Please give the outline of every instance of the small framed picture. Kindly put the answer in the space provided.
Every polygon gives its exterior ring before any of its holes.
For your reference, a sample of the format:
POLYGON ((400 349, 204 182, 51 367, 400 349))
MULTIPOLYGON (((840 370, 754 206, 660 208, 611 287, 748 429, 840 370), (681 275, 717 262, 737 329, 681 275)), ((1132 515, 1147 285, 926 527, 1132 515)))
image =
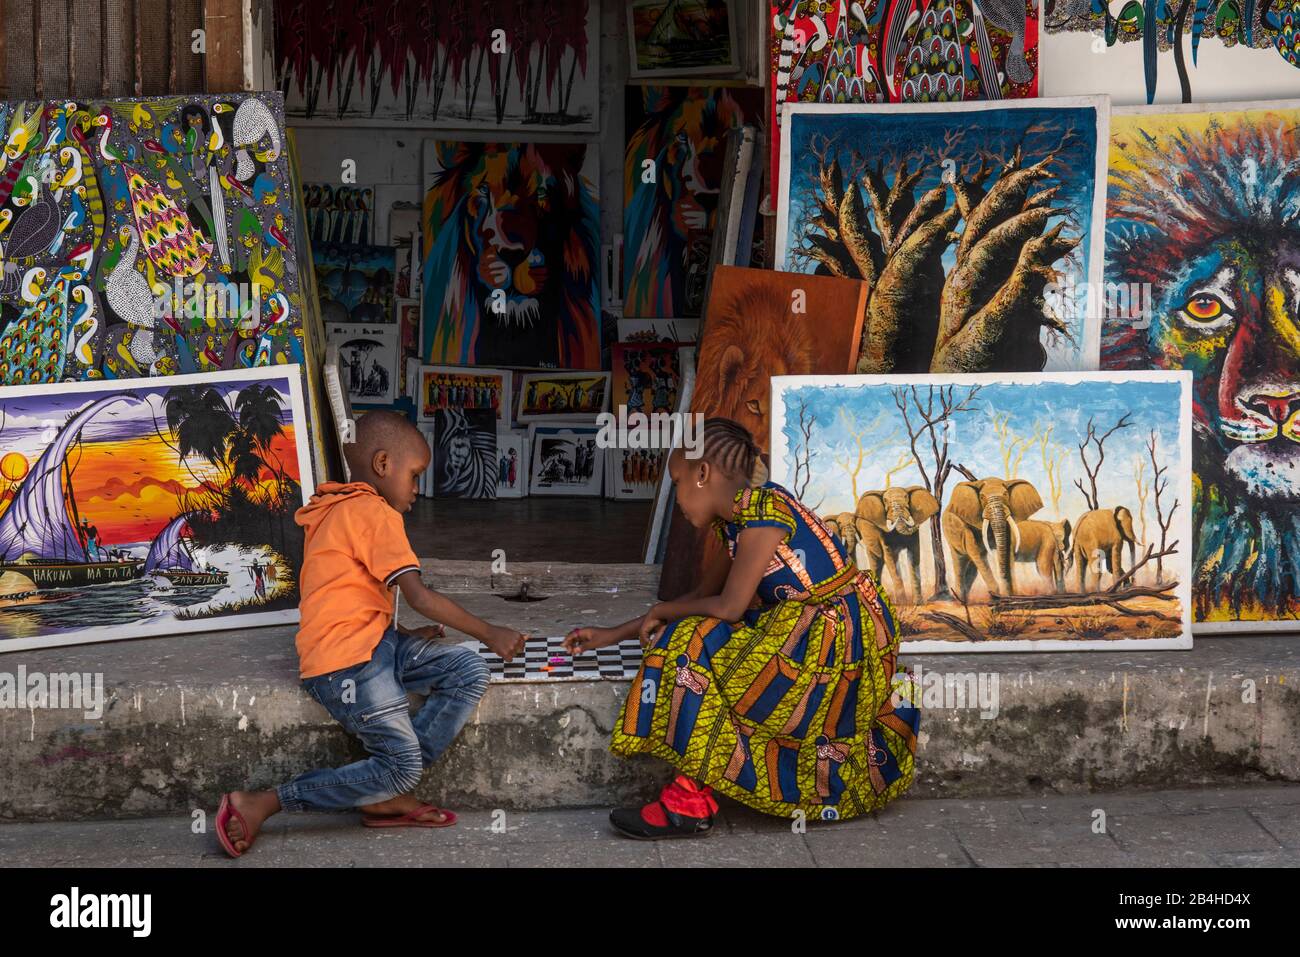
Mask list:
POLYGON ((643 448, 629 448, 625 438, 621 437, 616 447, 606 449, 607 475, 606 497, 621 500, 653 500, 668 453, 665 449, 643 448))
POLYGON ((595 426, 547 425, 534 423, 529 430, 529 442, 531 449, 529 495, 555 495, 600 496, 604 477, 604 450, 596 441, 600 430, 595 426))
POLYGON ((397 299, 394 306, 400 333, 400 358, 399 369, 400 373, 399 392, 403 395, 409 394, 410 390, 407 380, 408 359, 420 356, 420 302, 412 299, 397 299))
POLYGON ((527 430, 513 430, 498 433, 497 440, 498 475, 497 498, 520 498, 527 495, 529 454, 529 438, 527 430))
POLYGON ((432 493, 435 497, 493 499, 497 498, 497 480, 498 470, 496 421, 490 409, 469 410, 451 407, 437 410, 433 424, 432 468, 433 472, 432 493))
POLYGON ((511 426, 510 405, 512 371, 487 368, 425 365, 419 368, 415 392, 412 396, 416 403, 418 421, 431 422, 440 410, 456 408, 468 411, 491 410, 495 416, 498 430, 507 429, 511 426))
POLYGON ((346 374, 343 368, 337 343, 329 343, 326 348, 323 369, 325 389, 340 448, 340 457, 345 482, 350 479, 350 471, 344 451, 344 446, 354 441, 355 418, 346 386, 346 374))
POLYGON ((520 423, 544 421, 553 422, 594 423, 598 415, 609 410, 611 372, 547 372, 522 372, 519 404, 516 419, 520 423))
POLYGON ((392 404, 397 396, 399 341, 399 330, 397 324, 382 324, 378 325, 350 323, 330 325, 327 330, 327 342, 337 345, 348 398, 352 403, 386 405, 392 404))
POLYGON ((733 0, 628 0, 626 7, 630 57, 629 76, 636 79, 646 79, 709 75, 718 76, 738 73, 742 68, 737 42, 737 16, 733 0))
POLYGON ((618 343, 640 343, 664 342, 690 344, 697 342, 700 324, 699 318, 622 318, 617 321, 618 343))

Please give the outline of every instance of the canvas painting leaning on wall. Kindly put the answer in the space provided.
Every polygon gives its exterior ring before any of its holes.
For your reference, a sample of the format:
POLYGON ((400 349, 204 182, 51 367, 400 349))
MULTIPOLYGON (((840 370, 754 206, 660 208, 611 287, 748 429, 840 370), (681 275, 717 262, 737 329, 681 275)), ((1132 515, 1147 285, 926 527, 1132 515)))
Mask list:
POLYGON ((941 376, 809 376, 773 378, 772 478, 832 523, 857 562, 880 580, 895 607, 905 649, 916 651, 1076 650, 1124 647, 1185 648, 1191 647, 1191 376, 1184 372, 945 375, 941 376))

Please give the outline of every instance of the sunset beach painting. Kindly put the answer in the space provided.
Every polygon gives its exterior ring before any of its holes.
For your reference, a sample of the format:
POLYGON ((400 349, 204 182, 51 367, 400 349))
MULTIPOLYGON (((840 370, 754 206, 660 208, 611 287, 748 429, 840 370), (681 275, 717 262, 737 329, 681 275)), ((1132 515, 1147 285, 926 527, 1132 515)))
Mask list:
POLYGON ((302 537, 292 515, 312 492, 299 368, 283 366, 154 379, 0 388, 0 651, 296 621, 302 537))

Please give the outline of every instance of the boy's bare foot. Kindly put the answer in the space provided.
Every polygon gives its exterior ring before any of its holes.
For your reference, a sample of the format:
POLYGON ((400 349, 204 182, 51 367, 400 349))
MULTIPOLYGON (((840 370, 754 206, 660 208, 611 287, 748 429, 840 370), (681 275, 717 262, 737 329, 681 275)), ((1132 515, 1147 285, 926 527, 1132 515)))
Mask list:
POLYGON ((241 854, 251 847, 266 819, 278 812, 281 808, 277 793, 273 790, 255 792, 235 791, 230 793, 230 803, 247 824, 249 833, 245 834, 239 818, 232 814, 225 824, 226 833, 234 846, 241 854))
MULTIPOLYGON (((361 812, 368 817, 397 817, 412 813, 426 804, 410 794, 404 794, 385 801, 361 807, 361 812)), ((422 814, 416 816, 415 820, 442 823, 449 819, 449 814, 436 808, 431 808, 422 814)))

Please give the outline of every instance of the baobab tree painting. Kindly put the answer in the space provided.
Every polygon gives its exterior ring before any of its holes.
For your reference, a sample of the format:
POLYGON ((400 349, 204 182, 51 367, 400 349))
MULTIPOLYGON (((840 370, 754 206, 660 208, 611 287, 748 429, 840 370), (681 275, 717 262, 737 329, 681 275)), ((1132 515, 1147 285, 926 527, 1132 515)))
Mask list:
POLYGON ((1003 102, 995 108, 977 102, 914 107, 787 105, 778 212, 776 262, 791 272, 849 277, 867 282, 869 295, 857 369, 863 373, 924 373, 1095 369, 1101 325, 1081 303, 1081 294, 1099 283, 1102 263, 1105 153, 1109 111, 1103 98, 1003 102))
POLYGON ((829 523, 859 567, 872 574, 890 597, 906 647, 916 651, 951 650, 953 642, 978 650, 1054 650, 1113 647, 1126 643, 1147 648, 1189 647, 1191 639, 1191 379, 1181 372, 1107 372, 917 376, 782 376, 773 378, 771 476, 829 523), (1133 461, 1141 460, 1141 483, 1135 486, 1133 461))
POLYGON ((276 4, 276 76, 291 116, 414 121, 434 127, 541 128, 594 132, 598 126, 598 91, 599 5, 582 0, 560 3, 545 0, 444 0, 438 3, 407 3, 396 0, 285 0, 276 4))

